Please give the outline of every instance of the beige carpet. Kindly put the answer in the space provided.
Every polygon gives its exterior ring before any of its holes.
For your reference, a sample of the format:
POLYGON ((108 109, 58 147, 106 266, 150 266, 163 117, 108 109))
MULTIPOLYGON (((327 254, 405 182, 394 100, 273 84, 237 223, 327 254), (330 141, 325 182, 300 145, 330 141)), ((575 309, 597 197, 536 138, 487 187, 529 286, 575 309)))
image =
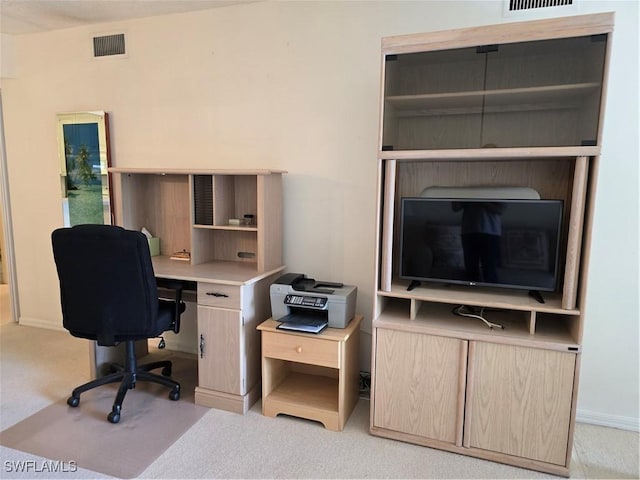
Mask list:
POLYGON ((182 394, 179 401, 171 401, 168 397, 169 389, 160 385, 139 381, 135 389, 129 391, 124 400, 120 422, 112 425, 107 419, 117 390, 117 384, 100 387, 82 394, 80 404, 77 408, 68 407, 65 398, 43 409, 0 433, 0 443, 4 446, 64 463, 68 465, 72 462, 79 467, 121 478, 131 478, 139 475, 203 416, 209 409, 194 404, 193 393, 197 368, 195 359, 182 355, 170 357, 173 363, 173 377, 181 383, 182 394))

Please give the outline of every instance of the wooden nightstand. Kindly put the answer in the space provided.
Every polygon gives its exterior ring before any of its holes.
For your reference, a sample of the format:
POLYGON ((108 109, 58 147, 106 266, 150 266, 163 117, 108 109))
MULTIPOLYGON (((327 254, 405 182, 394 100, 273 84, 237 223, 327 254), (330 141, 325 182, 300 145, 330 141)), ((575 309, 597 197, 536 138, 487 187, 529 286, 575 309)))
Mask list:
POLYGON ((359 398, 359 328, 362 316, 357 314, 344 329, 328 328, 318 334, 311 334, 279 330, 275 328, 281 323, 270 318, 257 327, 262 333, 262 413, 266 416, 274 417, 281 413, 321 422, 328 430, 341 431, 359 398))

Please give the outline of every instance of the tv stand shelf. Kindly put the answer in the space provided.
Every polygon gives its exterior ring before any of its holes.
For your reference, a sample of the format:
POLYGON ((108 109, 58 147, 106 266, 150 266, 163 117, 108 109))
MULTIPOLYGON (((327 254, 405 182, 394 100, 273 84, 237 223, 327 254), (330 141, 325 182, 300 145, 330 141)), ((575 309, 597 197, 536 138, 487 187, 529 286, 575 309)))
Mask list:
POLYGON ((408 291, 409 281, 393 282, 389 292, 379 291, 380 296, 399 298, 404 298, 414 301, 439 302, 455 305, 461 304, 482 307, 541 312, 556 313, 571 315, 579 315, 580 311, 576 309, 562 309, 562 296, 555 292, 541 292, 545 302, 543 305, 529 295, 526 291, 518 290, 476 287, 472 288, 452 285, 430 285, 424 284, 408 291))
POLYGON ((571 333, 569 326, 576 318, 553 315, 549 316, 537 315, 535 311, 528 311, 506 308, 487 308, 484 313, 484 317, 491 322, 503 325, 504 329, 491 329, 479 319, 463 317, 453 314, 456 305, 450 303, 426 302, 417 307, 414 317, 410 313, 414 308, 397 298, 388 303, 381 315, 374 322, 375 328, 396 328, 402 330, 425 333, 441 336, 493 342, 535 347, 563 351, 577 352, 582 349, 571 333))

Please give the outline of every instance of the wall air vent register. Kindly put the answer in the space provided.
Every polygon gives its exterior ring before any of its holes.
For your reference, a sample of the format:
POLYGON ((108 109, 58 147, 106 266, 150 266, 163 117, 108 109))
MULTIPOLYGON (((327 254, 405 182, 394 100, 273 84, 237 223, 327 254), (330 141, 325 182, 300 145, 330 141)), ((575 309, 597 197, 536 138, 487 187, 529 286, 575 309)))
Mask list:
POLYGON ((118 55, 125 55, 125 35, 122 33, 117 34, 93 37, 93 47, 94 57, 100 57, 118 55))
POLYGON ((543 10, 552 11, 560 14, 577 13, 579 6, 579 0, 504 0, 504 16, 524 15, 528 12, 537 12, 543 10))

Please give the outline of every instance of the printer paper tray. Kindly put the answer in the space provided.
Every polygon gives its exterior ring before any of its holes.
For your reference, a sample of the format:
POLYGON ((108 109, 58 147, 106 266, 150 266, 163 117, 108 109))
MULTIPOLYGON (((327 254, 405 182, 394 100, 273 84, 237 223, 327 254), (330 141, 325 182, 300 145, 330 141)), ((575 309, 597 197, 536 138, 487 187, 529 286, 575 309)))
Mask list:
POLYGON ((328 320, 324 317, 319 316, 312 313, 303 313, 298 312, 289 314, 277 320, 282 323, 276 328, 285 330, 298 331, 310 333, 318 333, 328 326, 328 320))

